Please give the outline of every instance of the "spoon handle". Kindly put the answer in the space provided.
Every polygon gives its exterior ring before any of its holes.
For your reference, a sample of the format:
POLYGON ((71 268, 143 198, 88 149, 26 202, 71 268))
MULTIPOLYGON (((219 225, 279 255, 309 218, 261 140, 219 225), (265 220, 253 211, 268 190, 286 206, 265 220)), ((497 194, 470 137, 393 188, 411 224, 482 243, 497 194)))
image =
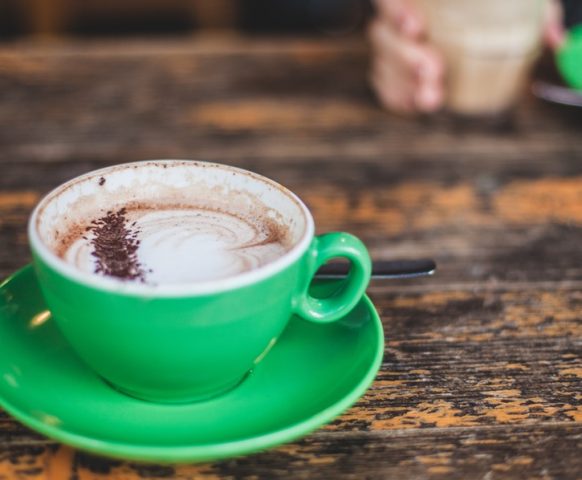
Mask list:
MULTIPOLYGON (((374 261, 372 265, 371 279, 398 279, 419 277, 433 274, 436 269, 436 263, 431 259, 419 259, 415 260, 376 261, 374 261)), ((320 268, 316 275, 317 279, 331 279, 344 277, 348 274, 350 266, 346 263, 328 263, 320 268)))

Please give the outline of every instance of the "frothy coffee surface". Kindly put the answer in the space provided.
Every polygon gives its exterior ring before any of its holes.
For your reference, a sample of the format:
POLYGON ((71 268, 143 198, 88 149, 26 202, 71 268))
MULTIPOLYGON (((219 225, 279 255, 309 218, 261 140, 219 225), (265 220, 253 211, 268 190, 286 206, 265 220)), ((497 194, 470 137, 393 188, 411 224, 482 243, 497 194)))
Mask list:
POLYGON ((88 221, 86 225, 77 225, 57 255, 84 272, 153 285, 181 284, 226 278, 260 267, 284 255, 290 248, 289 236, 283 228, 266 218, 257 218, 225 212, 193 207, 160 207, 150 208, 127 206, 105 212, 101 215, 88 221))

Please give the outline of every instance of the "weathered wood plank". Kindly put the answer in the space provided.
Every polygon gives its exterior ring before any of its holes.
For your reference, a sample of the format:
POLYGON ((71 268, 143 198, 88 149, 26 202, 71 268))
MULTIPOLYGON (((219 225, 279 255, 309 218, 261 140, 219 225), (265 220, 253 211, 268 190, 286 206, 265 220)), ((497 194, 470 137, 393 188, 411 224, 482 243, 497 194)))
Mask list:
MULTIPOLYGON (((417 284, 441 286, 446 284, 481 281, 490 283, 514 281, 582 281, 582 250, 579 245, 582 234, 582 176, 576 177, 520 180, 486 187, 470 182, 447 184, 431 181, 402 181, 389 187, 371 184, 365 190, 329 183, 309 185, 293 180, 290 185, 305 201, 313 212, 319 232, 339 230, 349 231, 361 237, 369 247, 374 259, 425 257, 433 256, 439 264, 438 277, 417 284)), ((40 197, 38 190, 13 190, 0 193, 0 245, 0 273, 3 277, 29 260, 26 236, 26 223, 28 215, 40 197)))
POLYGON ((143 43, 139 54, 131 55, 132 47, 88 47, 87 54, 79 48, 70 53, 66 45, 52 55, 24 48, 0 51, 0 126, 1 162, 61 162, 65 159, 100 164, 145 158, 192 157, 228 162, 292 164, 297 158, 321 162, 371 164, 388 169, 382 178, 385 182, 395 170, 383 164, 410 165, 397 173, 424 179, 428 174, 448 178, 458 175, 450 167, 460 168, 468 174, 494 172, 516 175, 534 176, 551 171, 558 175, 581 171, 576 134, 582 122, 531 99, 522 105, 513 128, 500 132, 467 131, 439 119, 420 122, 388 116, 377 107, 366 86, 366 53, 358 42, 322 46, 316 42, 282 43, 279 51, 275 46, 255 46, 200 50, 193 41, 191 50, 168 47, 162 49, 143 43))
POLYGON ((0 479, 93 479, 116 478, 128 480, 141 478, 206 479, 320 479, 333 478, 349 480, 392 478, 460 479, 475 478, 496 479, 523 478, 545 480, 576 478, 582 469, 582 460, 578 452, 582 446, 582 429, 579 425, 563 426, 544 424, 514 428, 504 427, 407 430, 372 434, 349 432, 341 434, 324 432, 314 434, 299 442, 287 445, 271 451, 222 462, 194 465, 149 465, 101 458, 54 444, 40 444, 32 446, 11 446, 0 454, 0 479))

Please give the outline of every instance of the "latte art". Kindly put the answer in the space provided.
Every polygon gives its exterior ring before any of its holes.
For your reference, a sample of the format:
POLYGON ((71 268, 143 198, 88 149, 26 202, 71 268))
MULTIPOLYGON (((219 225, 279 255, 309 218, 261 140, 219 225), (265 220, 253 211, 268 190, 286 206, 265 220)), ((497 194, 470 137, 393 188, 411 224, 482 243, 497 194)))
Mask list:
POLYGON ((115 212, 109 212, 83 229, 83 234, 72 240, 62 253, 63 259, 83 272, 116 277, 128 281, 137 281, 153 285, 188 283, 226 278, 260 267, 284 255, 289 249, 288 241, 282 228, 265 219, 245 218, 230 213, 193 208, 167 208, 137 209, 125 208, 115 212), (117 223, 108 228, 108 223, 112 217, 117 223), (119 226, 119 218, 123 218, 123 225, 119 226))

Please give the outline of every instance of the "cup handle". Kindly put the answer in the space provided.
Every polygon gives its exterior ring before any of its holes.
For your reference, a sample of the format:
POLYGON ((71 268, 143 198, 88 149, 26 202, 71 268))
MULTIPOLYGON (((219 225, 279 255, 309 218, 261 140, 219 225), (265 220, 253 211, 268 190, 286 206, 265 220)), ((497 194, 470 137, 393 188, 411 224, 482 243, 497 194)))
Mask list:
POLYGON ((369 282, 371 273, 371 261, 367 250, 363 243, 356 237, 347 233, 330 233, 315 237, 308 252, 310 268, 307 281, 295 299, 294 312, 305 319, 318 323, 329 323, 341 318, 351 311, 361 299, 369 282), (350 272, 337 291, 331 296, 327 298, 315 298, 309 294, 309 286, 317 270, 330 259, 339 257, 349 259, 351 265, 350 272))

